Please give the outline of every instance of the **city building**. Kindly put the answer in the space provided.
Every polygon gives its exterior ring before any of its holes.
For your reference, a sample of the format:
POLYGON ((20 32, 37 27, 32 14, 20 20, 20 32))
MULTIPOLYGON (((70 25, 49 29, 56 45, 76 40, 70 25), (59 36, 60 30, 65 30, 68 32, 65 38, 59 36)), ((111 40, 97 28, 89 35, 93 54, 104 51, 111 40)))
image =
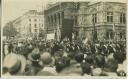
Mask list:
POLYGON ((100 2, 90 3, 86 2, 82 2, 80 3, 79 4, 79 8, 80 6, 78 13, 79 14, 78 17, 78 26, 76 26, 78 37, 79 35, 79 38, 83 37, 87 37, 88 39, 93 40, 94 35, 96 35, 96 39, 99 40, 114 40, 112 39, 118 40, 122 40, 126 39, 126 5, 125 3, 113 2, 100 2))
POLYGON ((67 33, 71 31, 72 30, 67 31, 68 29, 72 29, 70 28, 74 25, 71 23, 74 23, 74 19, 75 19, 73 15, 75 15, 77 7, 76 3, 72 2, 58 2, 54 4, 48 6, 46 10, 44 11, 45 19, 45 29, 48 35, 49 34, 54 34, 55 39, 59 41, 64 35, 69 35, 68 37, 72 35, 70 34, 72 33, 66 34, 66 31, 67 33))
MULTIPOLYGON (((107 40, 125 40, 126 38, 126 5, 125 3, 115 2, 61 2, 59 3, 60 2, 53 4, 48 7, 47 10, 44 11, 45 19, 45 28, 48 34, 49 33, 54 33, 56 37, 54 38, 58 40, 63 37, 63 31, 69 30, 68 26, 69 27, 73 26, 71 30, 70 28, 72 34, 72 38, 77 39, 88 38, 86 39, 93 40, 102 40, 100 41, 107 40), (73 22, 70 21, 71 23, 67 23, 70 22, 67 20, 72 20, 73 22), (64 20, 66 19, 67 21, 64 20), (71 25, 66 25, 69 24, 71 25)), ((68 31, 68 34, 70 34, 70 31, 68 31)))
POLYGON ((23 38, 28 37, 38 37, 39 33, 44 30, 44 16, 42 12, 37 12, 37 10, 29 10, 29 11, 25 13, 20 17, 19 17, 13 21, 13 25, 16 29, 19 34, 20 37, 25 37, 23 38))

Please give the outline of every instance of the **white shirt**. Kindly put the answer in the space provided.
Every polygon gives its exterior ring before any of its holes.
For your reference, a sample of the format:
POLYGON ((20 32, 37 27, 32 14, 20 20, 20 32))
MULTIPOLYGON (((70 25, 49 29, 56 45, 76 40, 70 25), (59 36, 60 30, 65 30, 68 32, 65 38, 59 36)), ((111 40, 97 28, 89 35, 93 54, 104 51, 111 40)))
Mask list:
POLYGON ((44 67, 42 71, 45 71, 50 72, 54 74, 57 74, 55 67, 44 67))

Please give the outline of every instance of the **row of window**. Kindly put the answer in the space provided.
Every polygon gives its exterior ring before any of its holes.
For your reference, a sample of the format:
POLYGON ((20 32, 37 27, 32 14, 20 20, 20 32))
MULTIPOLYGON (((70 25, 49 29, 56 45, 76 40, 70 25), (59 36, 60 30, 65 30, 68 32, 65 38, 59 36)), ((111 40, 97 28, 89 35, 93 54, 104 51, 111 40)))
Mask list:
MULTIPOLYGON (((38 24, 34 24, 34 25, 36 28, 38 24)), ((40 24, 38 25, 43 27, 43 24, 40 24)), ((32 26, 32 24, 29 24, 29 26, 32 26)))
MULTIPOLYGON (((126 17, 125 13, 120 13, 120 19, 119 19, 121 24, 125 24, 126 22, 126 17)), ((111 22, 109 23, 113 22, 113 12, 107 12, 107 22, 111 22)), ((92 18, 93 23, 97 23, 97 14, 93 14, 92 16, 93 20, 92 18)))
MULTIPOLYGON (((37 21, 42 21, 39 19, 34 19, 35 23, 37 21)), ((29 22, 33 21, 31 20, 33 19, 29 19, 29 22)))
MULTIPOLYGON (((34 32, 37 33, 38 29, 34 29, 34 32)), ((31 32, 31 28, 29 28, 29 32, 31 32)))
MULTIPOLYGON (((114 39, 114 35, 113 31, 107 31, 106 35, 106 39, 114 39)), ((126 35, 125 34, 124 32, 120 32, 118 35, 120 39, 124 38, 122 37, 126 35)))

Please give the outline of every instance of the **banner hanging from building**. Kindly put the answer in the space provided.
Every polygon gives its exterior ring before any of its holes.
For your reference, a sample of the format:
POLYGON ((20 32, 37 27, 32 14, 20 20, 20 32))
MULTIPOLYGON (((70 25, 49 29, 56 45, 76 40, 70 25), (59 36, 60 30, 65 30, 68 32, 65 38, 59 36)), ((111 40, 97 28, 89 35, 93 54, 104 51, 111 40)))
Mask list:
POLYGON ((73 27, 73 20, 71 19, 63 19, 62 24, 61 37, 61 41, 66 37, 71 41, 72 41, 72 37, 73 27))

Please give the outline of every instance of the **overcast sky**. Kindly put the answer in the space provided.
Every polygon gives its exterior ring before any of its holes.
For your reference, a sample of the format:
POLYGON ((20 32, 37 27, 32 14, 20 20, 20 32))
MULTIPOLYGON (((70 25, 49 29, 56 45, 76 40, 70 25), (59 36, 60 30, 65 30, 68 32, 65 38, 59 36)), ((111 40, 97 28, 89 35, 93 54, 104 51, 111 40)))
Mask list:
POLYGON ((2 18, 3 22, 2 20, 3 25, 8 22, 13 20, 20 16, 24 13, 28 11, 29 10, 36 10, 41 11, 43 7, 43 3, 44 4, 48 3, 45 1, 45 2, 42 0, 3 0, 2 5, 2 18))
MULTIPOLYGON (((6 23, 15 19, 20 16, 24 13, 28 11, 29 10, 36 10, 41 11, 43 7, 43 5, 47 4, 47 3, 52 1, 54 3, 56 1, 66 1, 64 0, 48 0, 50 1, 46 0, 3 0, 2 5, 2 23, 4 27, 5 23, 6 23)), ((65 0, 68 1, 79 1, 77 0, 65 0)), ((90 1, 88 0, 78 0, 81 1, 90 1)), ((90 0, 93 1, 102 1, 100 0, 90 0)), ((127 0, 121 0, 122 2, 127 0)), ((111 1, 115 1, 113 0, 108 0, 111 1)), ((121 1, 119 0, 114 0, 117 1, 121 1)), ((101 0, 104 1, 106 0, 101 0)))

